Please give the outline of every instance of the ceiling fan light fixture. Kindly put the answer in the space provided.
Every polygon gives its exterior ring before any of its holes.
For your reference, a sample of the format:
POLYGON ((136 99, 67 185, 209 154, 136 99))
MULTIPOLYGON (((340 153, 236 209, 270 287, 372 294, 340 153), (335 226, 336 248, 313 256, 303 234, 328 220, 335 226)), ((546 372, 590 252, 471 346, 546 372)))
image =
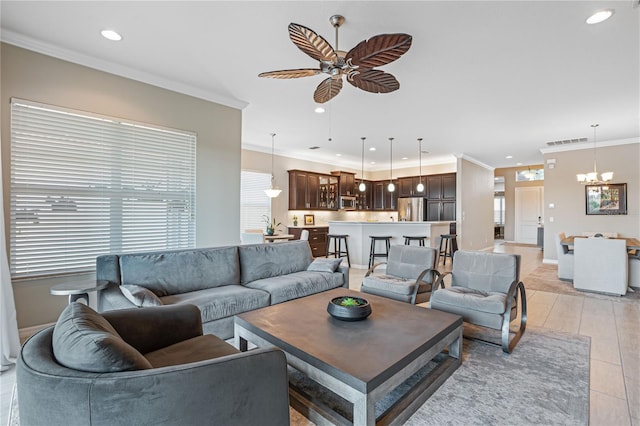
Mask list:
POLYGON ((586 23, 591 25, 595 24, 600 23, 608 19, 615 13, 615 9, 605 9, 596 12, 590 16, 586 19, 586 23))

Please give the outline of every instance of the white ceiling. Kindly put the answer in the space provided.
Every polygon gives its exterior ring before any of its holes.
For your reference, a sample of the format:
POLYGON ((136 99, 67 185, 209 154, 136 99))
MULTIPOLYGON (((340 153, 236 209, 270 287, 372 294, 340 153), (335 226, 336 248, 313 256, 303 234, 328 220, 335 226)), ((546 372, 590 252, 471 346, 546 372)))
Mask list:
POLYGON ((288 1, 109 2, 1 1, 2 41, 110 72, 243 109, 242 140, 244 148, 270 152, 270 132, 276 132, 276 152, 284 155, 360 169, 361 135, 378 151, 365 153, 367 171, 389 168, 389 137, 395 137, 393 152, 394 168, 418 164, 418 137, 423 137, 423 164, 452 161, 453 155, 464 155, 495 168, 542 162, 541 148, 549 141, 593 136, 590 124, 599 123, 598 142, 640 137, 640 9, 632 7, 634 1, 361 1, 288 1), (341 93, 325 106, 325 114, 315 114, 312 93, 325 76, 288 80, 260 79, 257 74, 264 71, 314 67, 318 64, 291 43, 286 27, 291 21, 312 28, 334 45, 334 31, 328 20, 332 14, 343 14, 347 20, 340 30, 340 50, 348 50, 362 40, 381 33, 405 32, 413 36, 412 46, 402 58, 381 68, 397 77, 401 89, 389 94, 370 94, 345 83, 341 93), (601 8, 616 8, 612 18, 598 25, 585 25, 585 18, 601 8), (125 39, 110 43, 98 34, 104 28, 116 29, 125 39))

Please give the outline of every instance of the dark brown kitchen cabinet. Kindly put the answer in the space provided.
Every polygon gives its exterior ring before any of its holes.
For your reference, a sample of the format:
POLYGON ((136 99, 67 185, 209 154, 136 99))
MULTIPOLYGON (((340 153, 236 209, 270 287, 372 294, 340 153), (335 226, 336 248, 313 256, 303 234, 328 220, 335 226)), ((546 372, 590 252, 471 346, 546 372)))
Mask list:
POLYGON ((426 176, 426 195, 428 199, 456 199, 456 173, 447 173, 449 174, 429 175, 426 176))
POLYGON ((289 171, 289 209, 292 210, 319 209, 319 176, 318 174, 301 171, 289 171))
POLYGON ((342 196, 355 196, 354 188, 355 182, 355 173, 350 172, 338 171, 332 171, 331 174, 339 177, 339 194, 342 196))
POLYGON ((320 227, 288 227, 288 233, 294 235, 294 240, 299 240, 301 235, 302 230, 309 230, 309 243, 313 257, 326 256, 326 243, 329 228, 320 226, 320 227))
POLYGON ((456 204, 455 200, 427 200, 427 221, 455 221, 455 216, 456 204))
POLYGON ((416 197, 425 196, 427 187, 426 182, 426 176, 423 176, 421 180, 419 176, 412 177, 406 177, 398 179, 398 197, 416 197), (417 187, 420 182, 422 182, 424 187, 422 191, 418 191, 417 187))
POLYGON ((373 209, 373 182, 364 180, 356 180, 354 187, 354 191, 356 198, 356 209, 365 211, 373 209), (365 191, 363 192, 359 191, 359 186, 361 182, 365 182, 365 191))
POLYGON ((388 210, 393 211, 397 210, 398 188, 398 181, 393 181, 396 186, 396 190, 393 192, 389 192, 387 188, 390 181, 377 181, 373 183, 373 210, 388 210))

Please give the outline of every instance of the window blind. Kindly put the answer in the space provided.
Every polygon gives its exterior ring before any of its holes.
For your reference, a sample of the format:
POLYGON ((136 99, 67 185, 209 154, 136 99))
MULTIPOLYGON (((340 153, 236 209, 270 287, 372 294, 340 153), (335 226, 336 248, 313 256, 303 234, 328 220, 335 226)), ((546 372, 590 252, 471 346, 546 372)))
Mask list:
POLYGON ((11 109, 11 149, 10 264, 13 278, 95 271, 95 257, 105 253, 186 248, 195 247, 195 169, 196 137, 195 133, 151 126, 12 98, 11 109))
POLYGON ((271 204, 270 198, 266 196, 264 190, 270 187, 271 179, 271 174, 242 170, 241 175, 240 218, 240 231, 241 233, 248 229, 262 229, 266 227, 263 216, 270 216, 271 204))

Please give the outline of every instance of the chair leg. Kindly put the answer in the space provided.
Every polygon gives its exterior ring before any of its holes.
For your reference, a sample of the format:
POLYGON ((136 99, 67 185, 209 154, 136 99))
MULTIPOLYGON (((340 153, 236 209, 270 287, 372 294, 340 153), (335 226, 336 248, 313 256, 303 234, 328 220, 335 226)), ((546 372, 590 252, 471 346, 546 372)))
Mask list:
POLYGON ((526 295, 523 283, 519 282, 517 287, 520 297, 520 323, 519 327, 511 341, 509 340, 510 334, 510 328, 511 316, 510 309, 505 314, 502 327, 502 350, 506 353, 511 353, 524 333, 526 328, 527 314, 527 308, 526 295))
POLYGON ((344 244, 345 242, 346 257, 347 255, 348 266, 351 267, 350 262, 348 246, 347 240, 345 238, 344 244))

